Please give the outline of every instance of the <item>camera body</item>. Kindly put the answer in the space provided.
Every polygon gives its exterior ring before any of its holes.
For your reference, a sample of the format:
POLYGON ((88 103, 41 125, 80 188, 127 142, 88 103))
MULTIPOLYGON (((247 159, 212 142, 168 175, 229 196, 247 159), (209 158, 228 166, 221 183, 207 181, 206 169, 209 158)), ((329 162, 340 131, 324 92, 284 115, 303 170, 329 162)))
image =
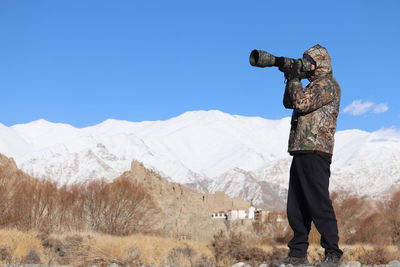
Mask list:
POLYGON ((296 59, 285 57, 277 57, 267 52, 260 50, 255 49, 251 52, 249 60, 251 65, 257 67, 278 67, 281 72, 293 74, 301 79, 310 77, 312 71, 311 66, 316 63, 309 59, 304 57, 302 58, 296 59))

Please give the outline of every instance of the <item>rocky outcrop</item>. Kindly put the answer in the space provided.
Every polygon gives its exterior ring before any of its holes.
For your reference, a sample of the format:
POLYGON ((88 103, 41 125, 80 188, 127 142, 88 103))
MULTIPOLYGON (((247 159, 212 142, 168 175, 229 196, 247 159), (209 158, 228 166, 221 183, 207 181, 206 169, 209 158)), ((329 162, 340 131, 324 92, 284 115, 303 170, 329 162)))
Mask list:
POLYGON ((214 219, 210 217, 213 212, 223 211, 233 209, 247 209, 251 203, 238 198, 231 198, 223 192, 217 192, 213 194, 200 193, 181 184, 168 181, 152 170, 145 168, 143 164, 137 161, 133 161, 131 165, 131 170, 122 174, 119 178, 126 178, 143 184, 148 188, 151 195, 161 210, 158 226, 164 232, 169 232, 174 235, 191 238, 197 240, 210 240, 214 234, 220 230, 225 230, 230 227, 240 228, 243 232, 251 225, 251 221, 246 221, 229 222, 222 219, 214 219))
POLYGON ((13 158, 9 158, 1 154, 0 155, 0 181, 7 182, 17 181, 25 179, 34 179, 29 175, 19 169, 18 168, 13 158))

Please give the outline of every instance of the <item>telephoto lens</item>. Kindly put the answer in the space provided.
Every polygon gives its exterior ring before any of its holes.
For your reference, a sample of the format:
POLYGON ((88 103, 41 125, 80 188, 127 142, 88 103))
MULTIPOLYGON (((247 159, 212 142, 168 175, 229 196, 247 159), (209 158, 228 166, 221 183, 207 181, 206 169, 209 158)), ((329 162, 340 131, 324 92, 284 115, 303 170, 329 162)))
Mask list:
POLYGON ((261 50, 256 50, 256 49, 251 52, 249 60, 250 61, 250 65, 257 67, 268 67, 277 66, 276 63, 276 57, 269 53, 261 50))

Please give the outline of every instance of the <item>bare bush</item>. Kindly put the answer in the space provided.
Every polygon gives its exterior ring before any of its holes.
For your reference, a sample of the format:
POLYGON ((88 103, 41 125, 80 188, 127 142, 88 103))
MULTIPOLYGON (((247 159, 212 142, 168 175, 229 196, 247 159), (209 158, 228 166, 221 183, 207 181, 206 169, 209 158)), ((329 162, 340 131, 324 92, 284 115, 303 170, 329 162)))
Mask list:
POLYGON ((3 246, 1 247, 0 248, 0 261, 8 263, 11 263, 13 256, 13 251, 11 247, 9 246, 3 246))
POLYGON ((158 210, 147 189, 141 184, 125 179, 118 179, 109 184, 102 180, 93 180, 87 183, 60 187, 54 182, 31 179, 25 179, 18 181, 12 181, 0 176, 0 226, 15 227, 22 230, 36 229, 44 233, 49 233, 53 231, 87 230, 98 231, 115 235, 126 235, 137 232, 151 231, 155 221, 154 215, 158 210))
POLYGON ((70 186, 63 186, 58 189, 57 196, 57 210, 56 223, 57 227, 54 227, 54 230, 62 231, 81 230, 95 230, 87 225, 86 217, 87 219, 87 213, 84 207, 82 194, 83 196, 84 187, 79 184, 75 184, 70 186))
POLYGON ((194 266, 194 261, 197 253, 191 248, 189 246, 185 245, 185 246, 175 248, 171 250, 164 261, 165 266, 166 265, 174 265, 191 267, 194 266))
POLYGON ((150 196, 143 185, 129 181, 128 179, 119 179, 108 185, 104 188, 104 196, 108 204, 104 210, 103 223, 104 223, 103 232, 116 235, 126 235, 138 232, 142 232, 150 229, 154 221, 151 217, 156 213, 157 209, 150 196))
POLYGON ((261 263, 271 260, 271 256, 262 249, 257 247, 257 243, 254 237, 242 234, 243 233, 235 234, 234 232, 230 232, 228 236, 224 231, 219 231, 214 237, 212 244, 213 251, 217 264, 227 265, 231 265, 236 262, 241 261, 245 261, 253 265, 258 265, 261 263))
POLYGON ((388 224, 387 219, 381 212, 374 212, 374 213, 364 218, 358 223, 359 227, 356 234, 353 237, 353 243, 367 243, 377 245, 386 245, 391 243, 390 229, 388 224))
POLYGON ((109 184, 99 180, 92 181, 84 186, 83 195, 83 206, 87 214, 88 223, 92 230, 117 235, 127 235, 132 233, 150 230, 154 222, 153 216, 158 210, 151 197, 144 186, 140 184, 132 182, 127 179, 119 179, 109 184))
POLYGON ((211 257, 209 257, 207 256, 203 254, 195 260, 193 267, 212 267, 216 266, 215 260, 211 257))
POLYGON ((107 202, 106 198, 104 194, 105 187, 107 183, 103 180, 92 180, 82 185, 81 191, 82 199, 82 207, 84 212, 83 219, 86 219, 90 229, 94 231, 100 231, 102 224, 103 216, 107 207, 107 202))
POLYGON ((400 191, 392 194, 391 198, 385 204, 385 209, 384 214, 387 221, 390 233, 390 235, 392 238, 392 244, 395 245, 399 246, 400 244, 400 195, 400 191))
POLYGON ((384 245, 396 244, 400 239, 400 211, 398 208, 400 204, 400 192, 394 193, 391 197, 389 201, 384 202, 372 201, 368 199, 357 197, 348 192, 336 192, 331 195, 333 201, 336 214, 341 242, 347 244, 353 244, 362 243, 384 245))
POLYGON ((390 255, 384 248, 378 247, 368 251, 364 249, 364 253, 359 256, 357 260, 362 263, 365 264, 370 265, 383 264, 387 264, 390 260, 390 255))
POLYGON ((253 229, 261 238, 261 243, 267 245, 273 245, 277 243, 282 244, 286 244, 290 240, 292 236, 292 232, 289 226, 287 217, 285 212, 278 212, 272 211, 266 216, 263 221, 257 221, 253 223, 253 229))
POLYGON ((12 187, 9 181, 7 181, 4 177, 0 177, 0 226, 2 226, 7 225, 10 219, 11 211, 11 204, 12 196, 11 191, 12 193, 12 187))
POLYGON ((360 214, 364 207, 363 201, 355 196, 348 192, 334 192, 331 196, 338 224, 340 238, 341 242, 346 243, 355 243, 351 241, 355 239, 353 237, 358 229, 358 222, 361 215, 360 214))
POLYGON ((36 251, 34 250, 30 250, 28 254, 27 254, 23 260, 22 264, 41 264, 40 257, 36 251))

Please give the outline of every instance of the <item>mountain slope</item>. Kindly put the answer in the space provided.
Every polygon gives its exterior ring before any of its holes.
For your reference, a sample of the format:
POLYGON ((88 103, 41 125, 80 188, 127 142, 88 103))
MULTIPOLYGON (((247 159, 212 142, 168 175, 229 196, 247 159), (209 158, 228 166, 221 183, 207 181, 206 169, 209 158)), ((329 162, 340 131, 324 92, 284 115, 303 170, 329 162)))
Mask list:
MULTIPOLYGON (((259 117, 248 117, 228 114, 216 110, 187 112, 177 117, 162 121, 129 122, 109 119, 97 125, 84 128, 75 128, 67 124, 53 123, 41 120, 9 127, 0 124, 0 135, 5 141, 0 141, 0 152, 14 158, 20 168, 35 177, 55 179, 63 183, 71 183, 96 178, 105 178, 110 180, 130 169, 131 161, 136 160, 143 162, 146 167, 152 169, 170 181, 186 184, 197 190, 210 193, 222 190, 233 197, 240 196, 264 208, 283 208, 287 189, 289 167, 291 158, 286 152, 290 118, 284 118, 280 120, 269 120, 259 117)), ((336 133, 336 142, 332 167, 331 190, 343 189, 377 198, 399 182, 400 170, 400 134, 393 130, 384 130, 370 133, 358 130, 347 130, 336 133)))

